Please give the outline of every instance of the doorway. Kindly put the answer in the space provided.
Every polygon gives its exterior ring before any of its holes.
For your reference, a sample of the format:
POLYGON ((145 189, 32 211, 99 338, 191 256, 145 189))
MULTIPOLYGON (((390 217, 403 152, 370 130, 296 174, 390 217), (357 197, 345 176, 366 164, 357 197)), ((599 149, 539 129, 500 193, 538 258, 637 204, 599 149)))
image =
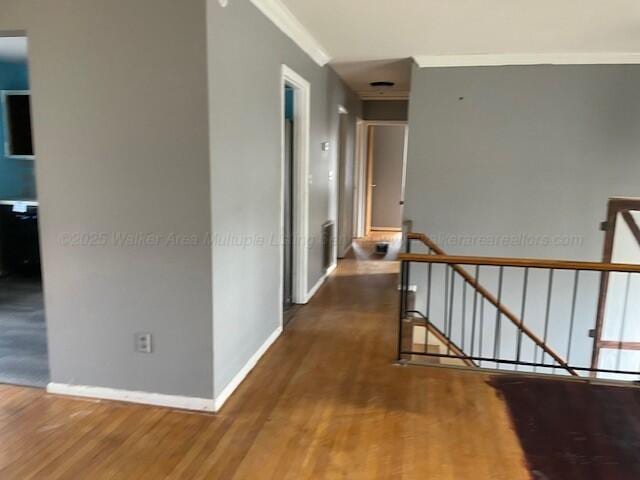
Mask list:
POLYGON ((39 205, 36 192, 34 166, 35 160, 31 127, 31 99, 27 57, 28 43, 26 37, 0 37, 0 151, 0 382, 28 386, 45 387, 49 380, 46 330, 38 232, 39 205))
MULTIPOLYGON (((593 368, 635 371, 640 363, 640 326, 633 316, 640 310, 640 276, 628 273, 612 272, 602 274, 600 296, 594 346, 593 368)), ((613 198, 609 201, 607 219, 604 225, 605 239, 603 262, 610 263, 640 264, 640 199, 620 198, 613 198)), ((604 374, 600 372, 599 378, 630 380, 628 375, 604 374)))
POLYGON ((294 139, 294 89, 290 86, 285 84, 284 91, 285 104, 284 127, 284 214, 283 223, 284 227, 283 240, 283 247, 284 251, 283 258, 283 307, 285 314, 285 326, 288 321, 290 316, 287 314, 293 305, 293 242, 294 220, 293 210, 294 200, 294 139))
POLYGON ((281 257, 281 288, 282 322, 283 326, 289 322, 295 312, 294 305, 307 303, 308 227, 309 139, 310 117, 310 83, 283 64, 281 79, 282 130, 281 143, 282 160, 281 233, 282 242, 281 257))
POLYGON ((402 230, 408 134, 407 122, 383 121, 372 121, 370 122, 361 122, 358 127, 358 142, 356 168, 356 186, 355 213, 356 237, 368 236, 372 231, 398 232, 402 230))

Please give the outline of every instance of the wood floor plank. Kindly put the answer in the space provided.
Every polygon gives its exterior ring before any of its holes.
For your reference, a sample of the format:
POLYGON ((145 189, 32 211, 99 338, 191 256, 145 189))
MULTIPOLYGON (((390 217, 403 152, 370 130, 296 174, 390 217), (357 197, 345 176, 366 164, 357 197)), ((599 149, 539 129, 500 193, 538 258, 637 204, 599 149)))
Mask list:
POLYGON ((397 263, 376 258, 371 242, 359 242, 309 304, 300 308, 286 330, 217 415, 198 414, 106 401, 97 402, 52 396, 37 390, 0 385, 0 478, 9 480, 33 478, 60 479, 278 479, 494 479, 516 480, 530 477, 504 404, 482 373, 394 364, 397 305, 397 263))

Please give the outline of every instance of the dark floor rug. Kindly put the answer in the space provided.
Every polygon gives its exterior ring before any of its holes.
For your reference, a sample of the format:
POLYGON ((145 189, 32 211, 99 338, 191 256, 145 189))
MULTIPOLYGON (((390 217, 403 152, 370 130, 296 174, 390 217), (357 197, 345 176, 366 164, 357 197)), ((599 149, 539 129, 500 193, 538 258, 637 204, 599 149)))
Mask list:
POLYGON ((556 480, 593 479, 613 480, 640 479, 640 388, 607 386, 568 381, 507 376, 494 376, 490 381, 507 403, 513 423, 534 479, 556 480))

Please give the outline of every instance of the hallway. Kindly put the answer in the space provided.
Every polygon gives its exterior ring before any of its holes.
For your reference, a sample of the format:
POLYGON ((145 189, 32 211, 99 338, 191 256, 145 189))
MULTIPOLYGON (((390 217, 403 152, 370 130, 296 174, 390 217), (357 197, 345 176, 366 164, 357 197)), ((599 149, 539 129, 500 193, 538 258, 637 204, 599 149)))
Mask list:
POLYGON ((398 264, 372 255, 372 242, 359 242, 308 305, 301 307, 287 329, 217 415, 198 414, 114 402, 78 400, 48 395, 39 390, 0 385, 0 476, 3 480, 35 478, 132 478, 301 479, 305 478, 394 479, 529 479, 522 452, 502 401, 481 373, 395 365, 398 264))

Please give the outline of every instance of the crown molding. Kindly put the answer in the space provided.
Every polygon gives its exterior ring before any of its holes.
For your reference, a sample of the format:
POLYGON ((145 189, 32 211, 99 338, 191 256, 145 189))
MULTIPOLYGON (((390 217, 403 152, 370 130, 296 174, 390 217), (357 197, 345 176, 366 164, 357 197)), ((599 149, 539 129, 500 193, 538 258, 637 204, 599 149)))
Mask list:
POLYGON ((575 65, 598 64, 640 64, 640 53, 632 52, 595 52, 593 53, 554 53, 520 54, 480 54, 458 55, 425 55, 413 57, 417 65, 421 68, 450 67, 479 66, 537 65, 575 65))
POLYGON ((282 2, 281 0, 251 0, 252 3, 284 33, 290 38, 320 66, 324 66, 330 61, 330 57, 320 44, 304 26, 282 2))

